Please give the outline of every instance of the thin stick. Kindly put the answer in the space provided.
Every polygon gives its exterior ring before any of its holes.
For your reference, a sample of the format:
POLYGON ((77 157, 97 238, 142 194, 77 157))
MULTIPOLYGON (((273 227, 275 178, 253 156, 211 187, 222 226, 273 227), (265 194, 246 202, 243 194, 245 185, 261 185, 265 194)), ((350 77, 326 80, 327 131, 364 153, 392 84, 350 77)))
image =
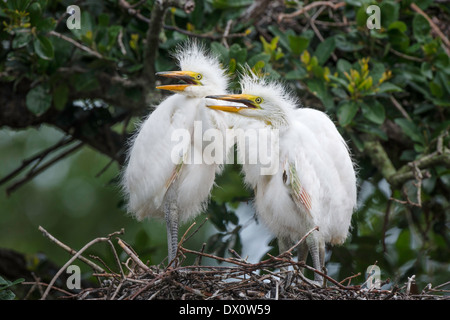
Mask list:
POLYGON ((320 227, 316 226, 315 227, 306 233, 295 245, 285 252, 288 253, 290 254, 300 243, 301 243, 314 231, 319 230, 319 228, 320 227))
POLYGON ((44 164, 35 170, 30 171, 25 177, 7 188, 6 191, 7 195, 9 195, 18 188, 22 185, 30 180, 45 170, 58 161, 62 159, 70 154, 74 152, 84 145, 84 144, 85 143, 81 142, 71 148, 62 153, 53 159, 44 164))
POLYGON ((424 17, 429 23, 431 27, 442 40, 444 44, 444 46, 448 55, 450 55, 450 43, 449 39, 445 36, 439 28, 425 12, 418 7, 415 3, 411 3, 411 8, 418 13, 424 17))
POLYGON ((70 138, 64 137, 59 142, 52 146, 42 151, 38 154, 30 158, 23 160, 21 166, 20 166, 6 176, 1 179, 0 180, 0 185, 4 184, 6 182, 14 177, 27 167, 32 163, 37 160, 41 161, 48 155, 52 152, 74 141, 74 138, 70 138))
POLYGON ((315 7, 322 6, 326 6, 330 7, 334 10, 336 10, 341 7, 345 6, 347 4, 344 2, 335 3, 328 1, 315 1, 310 4, 305 6, 301 9, 292 13, 286 14, 280 14, 278 18, 278 22, 280 22, 285 18, 292 18, 296 16, 298 16, 315 7))
MULTIPOLYGON (((70 254, 73 255, 77 254, 77 251, 71 248, 57 239, 41 226, 40 227, 39 225, 38 230, 42 232, 44 236, 45 236, 55 243, 70 254)), ((90 260, 80 255, 78 259, 82 261, 88 265, 96 271, 100 273, 104 273, 106 271, 105 270, 90 260)))
POLYGON ((393 95, 390 95, 390 99, 391 101, 394 105, 406 119, 411 121, 411 117, 409 115, 403 107, 395 98, 393 95))
POLYGON ((120 232, 115 232, 107 237, 100 237, 95 239, 91 241, 87 244, 75 254, 72 258, 68 260, 64 266, 58 271, 49 284, 44 294, 41 298, 41 300, 45 300, 52 287, 55 282, 59 277, 64 270, 66 270, 69 265, 74 261, 86 250, 91 246, 96 243, 108 241, 112 235, 119 234, 123 234, 123 228, 120 232))
MULTIPOLYGON (((35 282, 23 282, 20 284, 25 285, 30 285, 34 286, 31 288, 38 286, 48 286, 50 285, 43 282, 37 281, 35 282)), ((57 287, 53 287, 53 289, 63 293, 70 296, 73 296, 74 294, 57 287)))
POLYGON ((360 276, 361 274, 360 272, 356 274, 351 276, 347 277, 341 281, 340 280, 340 284, 342 284, 347 281, 349 281, 347 287, 350 284, 351 280, 352 279, 360 276))
POLYGON ((141 261, 138 257, 129 247, 124 241, 118 238, 118 243, 127 254, 139 267, 148 272, 149 272, 153 273, 150 268, 141 261))
POLYGON ((48 34, 64 40, 72 44, 76 47, 100 59, 103 59, 103 56, 101 54, 94 50, 86 46, 81 44, 75 40, 71 38, 59 33, 54 31, 49 31, 48 34))
POLYGON ((110 245, 112 251, 115 258, 116 264, 118 265, 122 278, 126 278, 126 277, 123 270, 121 263, 116 250, 110 239, 108 242, 110 245))

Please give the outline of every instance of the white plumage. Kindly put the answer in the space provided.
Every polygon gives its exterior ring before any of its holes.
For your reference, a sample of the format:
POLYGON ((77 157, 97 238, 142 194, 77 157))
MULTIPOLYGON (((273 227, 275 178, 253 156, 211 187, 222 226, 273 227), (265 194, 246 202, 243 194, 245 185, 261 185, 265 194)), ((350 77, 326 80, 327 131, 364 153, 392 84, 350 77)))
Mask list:
MULTIPOLYGON (((306 243, 299 247, 299 259, 305 261, 309 250, 313 259, 314 267, 320 270, 324 263, 324 255, 325 243, 342 244, 347 237, 351 222, 351 217, 356 205, 356 196, 357 192, 355 170, 346 144, 333 123, 325 113, 309 108, 297 108, 297 102, 282 85, 264 80, 250 74, 241 79, 242 95, 209 96, 211 98, 247 104, 247 108, 237 108, 218 106, 208 106, 211 108, 230 112, 258 120, 257 124, 253 121, 249 126, 279 130, 279 152, 272 152, 273 161, 279 161, 279 169, 274 175, 261 175, 261 164, 242 164, 246 183, 255 189, 254 203, 258 216, 278 238, 280 251, 285 251, 304 236, 308 231, 318 225, 319 229, 308 237, 306 243)), ((249 155, 262 145, 252 144, 243 146, 238 144, 238 151, 249 155)), ((316 280, 321 281, 320 277, 315 273, 316 280)))
POLYGON ((194 157, 202 155, 204 144, 194 144, 194 121, 201 121, 202 133, 209 128, 214 128, 222 131, 226 130, 225 114, 218 113, 205 107, 205 96, 209 94, 226 93, 228 80, 217 59, 211 55, 201 46, 195 42, 190 42, 179 48, 175 55, 181 71, 157 73, 158 75, 181 80, 186 84, 166 85, 158 88, 177 92, 162 102, 145 120, 135 136, 130 149, 122 181, 123 189, 128 201, 128 210, 139 220, 149 217, 166 218, 168 236, 169 262, 175 257, 177 247, 178 221, 185 222, 202 212, 209 198, 210 192, 214 184, 215 174, 221 170, 220 163, 206 164, 193 164, 194 157), (180 130, 190 134, 190 140, 183 140, 176 133, 180 130), (173 153, 185 142, 184 152, 175 155, 175 163, 173 153))

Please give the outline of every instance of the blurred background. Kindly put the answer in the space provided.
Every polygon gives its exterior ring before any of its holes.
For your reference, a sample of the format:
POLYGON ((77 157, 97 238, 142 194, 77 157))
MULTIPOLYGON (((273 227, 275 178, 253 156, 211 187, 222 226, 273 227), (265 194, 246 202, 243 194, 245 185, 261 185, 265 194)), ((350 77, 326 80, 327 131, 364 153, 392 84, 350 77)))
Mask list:
MULTIPOLYGON (((449 220, 450 212, 450 152, 449 148, 450 66, 449 52, 450 1, 381 1, 359 0, 336 1, 198 0, 156 1, 120 0, 96 1, 17 0, 0 2, 0 286, 22 278, 32 282, 35 277, 47 282, 71 256, 43 236, 38 227, 42 227, 61 241, 77 250, 93 239, 124 229, 123 239, 134 248, 143 261, 158 265, 167 255, 165 224, 159 221, 138 222, 127 215, 117 182, 124 159, 126 143, 139 121, 166 95, 154 89, 157 82, 155 72, 176 69, 170 54, 180 42, 188 38, 198 38, 217 54, 232 77, 232 89, 239 89, 237 75, 245 62, 257 73, 285 83, 300 97, 304 105, 327 112, 349 144, 359 171, 358 209, 353 216, 351 235, 343 246, 330 248, 327 253, 328 275, 338 280, 360 273, 351 283, 364 283, 366 267, 375 264, 381 268, 381 279, 400 286, 414 274, 419 292, 428 283, 438 285, 450 280, 449 220), (369 5, 377 5, 378 10, 366 12, 369 5)), ((208 210, 196 220, 198 225, 209 219, 185 245, 198 251, 206 241, 206 252, 226 256, 230 247, 253 263, 278 250, 272 236, 255 218, 251 202, 253 191, 243 187, 239 165, 227 165, 224 174, 218 178, 208 210)), ((107 244, 96 244, 88 252, 98 257, 107 265, 114 266, 114 258, 107 244)), ((11 288, 18 298, 23 298, 29 287, 17 285, 11 288)), ((81 263, 85 281, 92 281, 90 269, 81 263)), ((188 223, 180 231, 181 236, 188 227, 188 223)), ((188 257, 186 264, 194 262, 188 257)))

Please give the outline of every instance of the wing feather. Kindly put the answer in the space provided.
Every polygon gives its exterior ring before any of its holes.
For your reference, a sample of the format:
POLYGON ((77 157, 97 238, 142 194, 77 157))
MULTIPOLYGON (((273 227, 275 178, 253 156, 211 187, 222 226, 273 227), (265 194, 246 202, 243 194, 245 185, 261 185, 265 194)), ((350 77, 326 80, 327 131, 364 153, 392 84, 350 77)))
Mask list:
POLYGON ((293 200, 297 206, 304 208, 307 213, 311 216, 312 204, 312 200, 310 195, 307 191, 302 184, 298 175, 295 163, 292 163, 286 160, 285 163, 283 175, 283 180, 289 188, 293 200))

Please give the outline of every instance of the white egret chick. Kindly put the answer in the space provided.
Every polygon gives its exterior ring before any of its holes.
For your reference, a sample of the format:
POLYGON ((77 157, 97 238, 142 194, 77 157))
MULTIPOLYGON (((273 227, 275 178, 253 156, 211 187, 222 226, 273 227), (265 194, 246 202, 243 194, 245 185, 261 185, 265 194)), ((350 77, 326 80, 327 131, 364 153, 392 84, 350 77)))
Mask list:
MULTIPOLYGON (((280 252, 284 252, 297 242, 310 230, 318 226, 318 231, 312 232, 298 248, 299 261, 306 261, 309 249, 315 269, 321 270, 324 265, 325 243, 333 245, 342 244, 348 235, 352 215, 356 206, 357 192, 355 171, 348 147, 332 121, 325 113, 309 108, 298 108, 296 100, 282 85, 262 79, 251 74, 243 76, 241 82, 242 94, 207 96, 211 98, 245 104, 245 107, 214 105, 208 107, 259 120, 260 126, 279 131, 279 149, 272 153, 272 157, 278 157, 273 161, 279 161, 279 170, 272 175, 261 175, 261 165, 243 164, 245 182, 255 189, 254 206, 259 217, 278 238, 280 252)), ((315 272, 315 281, 321 283, 322 277, 315 272)), ((253 149, 251 145, 240 151, 247 153, 253 149)))
POLYGON ((149 217, 165 218, 166 222, 168 242, 168 258, 170 263, 175 257, 178 243, 178 224, 193 218, 204 210, 214 184, 215 176, 221 169, 220 163, 204 163, 202 153, 205 146, 202 139, 203 132, 210 128, 218 129, 224 131, 227 127, 224 119, 225 113, 219 113, 205 107, 205 95, 218 93, 225 94, 228 86, 228 79, 217 58, 208 53, 204 47, 195 42, 190 42, 177 50, 175 56, 181 71, 160 72, 156 75, 184 81, 184 84, 165 85, 157 87, 158 89, 169 90, 176 93, 161 102, 142 124, 132 142, 122 180, 123 189, 128 201, 128 210, 139 220, 149 217), (200 136, 194 136, 194 124, 201 124, 200 136))

